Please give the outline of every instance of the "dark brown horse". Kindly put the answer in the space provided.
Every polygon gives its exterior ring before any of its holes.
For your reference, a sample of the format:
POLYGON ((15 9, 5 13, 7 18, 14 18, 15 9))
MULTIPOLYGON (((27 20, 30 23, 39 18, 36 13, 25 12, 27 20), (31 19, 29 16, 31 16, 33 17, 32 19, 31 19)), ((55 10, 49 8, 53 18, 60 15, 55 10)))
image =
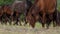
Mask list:
MULTIPOLYGON (((4 20, 6 25, 7 24, 7 20, 8 22, 9 18, 10 20, 13 14, 13 11, 11 10, 11 6, 9 5, 4 5, 2 6, 3 12, 2 17, 4 20)), ((8 23, 11 25, 11 22, 8 23)))
MULTIPOLYGON (((46 22, 46 18, 47 20, 46 15, 47 13, 49 16, 48 15, 49 19, 53 19, 49 17, 52 17, 54 12, 55 12, 56 8, 56 4, 57 6, 56 1, 57 0, 38 0, 35 5, 32 6, 29 12, 30 13, 32 14, 29 15, 28 13, 28 16, 32 15, 35 17, 36 17, 36 13, 38 16, 39 12, 42 16, 41 19, 42 19, 42 23, 43 27, 42 25, 43 28, 46 22), (47 1, 48 1, 48 2, 47 3, 47 1)), ((31 23, 30 21, 30 24, 32 27, 36 25, 33 25, 36 23, 33 23, 33 21, 34 20, 29 20, 32 21, 31 23)), ((28 18, 33 19, 31 17, 28 18)), ((37 18, 35 18, 35 19, 36 19, 37 18)))
MULTIPOLYGON (((24 1, 20 1, 19 3, 15 3, 14 7, 14 11, 13 18, 17 18, 16 19, 14 19, 18 21, 14 24, 18 24, 19 20, 20 20, 21 20, 20 16, 22 13, 24 15, 25 25, 27 23, 25 18, 27 17, 25 17, 27 13, 32 5, 32 2, 30 0, 26 0, 26 2, 24 1), (19 19, 19 18, 20 18, 20 19, 19 19)), ((20 24, 21 26, 21 23, 20 24)))
POLYGON ((53 18, 56 23, 56 26, 60 26, 60 11, 58 9, 57 12, 55 12, 53 17, 55 18, 53 18))
POLYGON ((21 22, 20 22, 21 18, 20 20, 21 13, 22 15, 25 10, 25 5, 24 1, 20 1, 18 2, 12 3, 14 4, 13 7, 14 5, 13 9, 14 13, 13 14, 13 21, 17 21, 13 24, 15 25, 19 25, 18 24, 19 21, 20 23, 19 23, 21 26, 21 22))
POLYGON ((29 10, 33 4, 31 1, 32 0, 26 0, 26 8, 25 6, 26 10, 24 14, 25 16, 25 24, 23 25, 26 25, 27 24, 26 17, 29 11, 29 10))

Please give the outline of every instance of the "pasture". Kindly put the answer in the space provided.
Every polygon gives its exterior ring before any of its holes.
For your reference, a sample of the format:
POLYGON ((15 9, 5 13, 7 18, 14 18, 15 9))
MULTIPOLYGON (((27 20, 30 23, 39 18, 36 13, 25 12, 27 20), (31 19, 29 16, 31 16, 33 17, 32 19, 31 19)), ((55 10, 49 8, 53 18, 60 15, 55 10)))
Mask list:
MULTIPOLYGON (((60 27, 53 27, 52 23, 49 29, 43 29, 40 23, 38 21, 35 26, 35 29, 32 29, 29 25, 28 23, 26 26, 21 25, 23 26, 17 25, 1 25, 0 23, 0 34, 60 34, 60 27)), ((58 0, 57 3, 58 10, 60 10, 60 0, 58 0)), ((23 24, 23 23, 22 22, 22 24, 23 24)))
POLYGON ((36 25, 35 29, 32 29, 28 24, 25 26, 20 26, 14 25, 16 26, 12 25, 11 26, 9 25, 1 25, 0 23, 0 34, 60 34, 60 27, 52 27, 52 24, 49 29, 42 29, 41 24, 37 22, 36 25))

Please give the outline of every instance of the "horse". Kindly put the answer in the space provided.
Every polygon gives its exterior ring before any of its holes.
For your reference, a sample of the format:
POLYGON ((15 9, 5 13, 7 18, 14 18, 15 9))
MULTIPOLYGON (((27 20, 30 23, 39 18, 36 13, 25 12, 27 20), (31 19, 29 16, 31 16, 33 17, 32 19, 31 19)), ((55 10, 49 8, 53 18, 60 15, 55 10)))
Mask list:
MULTIPOLYGON (((2 7, 3 13, 2 17, 5 22, 5 24, 7 24, 7 20, 8 22, 11 18, 13 14, 13 10, 12 12, 11 7, 10 5, 3 5, 2 7)), ((11 25, 11 22, 8 23, 11 25)))
POLYGON ((59 26, 60 26, 60 11, 57 9, 56 11, 58 12, 55 12, 53 18, 54 16, 54 21, 57 23, 54 25, 59 26))
POLYGON ((17 21, 12 25, 18 25, 18 23, 19 22, 20 22, 19 24, 21 25, 23 24, 21 24, 20 19, 21 14, 23 14, 25 10, 25 5, 24 1, 18 1, 12 4, 14 4, 13 12, 14 11, 13 15, 12 19, 13 17, 13 21, 17 21))
POLYGON ((4 7, 0 6, 0 22, 2 22, 2 18, 3 12, 3 8, 4 7))
POLYGON ((30 0, 26 0, 26 6, 25 17, 25 22, 24 27, 27 23, 26 18, 27 14, 29 11, 29 10, 33 4, 30 0))
MULTIPOLYGON (((56 8, 56 4, 57 6, 56 1, 57 0, 37 0, 39 1, 35 0, 37 1, 36 4, 35 4, 31 7, 29 12, 32 14, 29 15, 28 13, 28 16, 32 15, 36 17, 36 13, 38 16, 39 13, 43 16, 41 17, 42 21, 42 28, 43 26, 43 29, 46 22, 46 18, 47 20, 46 15, 46 14, 50 15, 48 17, 51 19, 50 17, 52 17, 54 12, 55 12, 56 8), (48 2, 47 3, 47 1, 48 1, 48 2)), ((32 27, 35 28, 32 26, 36 26, 34 24, 36 23, 29 22, 32 27)), ((28 18, 33 19, 31 17, 28 18)), ((32 20, 31 19, 31 21, 32 21, 32 20)), ((48 28, 48 27, 47 26, 47 28, 48 28)))

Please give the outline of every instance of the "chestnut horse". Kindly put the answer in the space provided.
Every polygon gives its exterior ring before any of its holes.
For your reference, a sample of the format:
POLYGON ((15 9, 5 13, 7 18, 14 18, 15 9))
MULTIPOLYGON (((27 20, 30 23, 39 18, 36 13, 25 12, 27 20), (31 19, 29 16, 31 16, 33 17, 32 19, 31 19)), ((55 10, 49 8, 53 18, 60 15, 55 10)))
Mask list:
MULTIPOLYGON (((41 16, 40 18, 41 18, 42 21, 42 27, 44 27, 45 24, 46 22, 46 20, 47 18, 46 18, 46 15, 49 15, 48 17, 49 17, 49 19, 53 19, 52 15, 53 16, 54 13, 56 9, 56 5, 57 5, 57 3, 56 0, 36 0, 37 1, 36 4, 35 4, 30 9, 29 13, 28 14, 30 20, 27 19, 29 21, 30 24, 34 28, 35 25, 35 22, 33 23, 33 20, 31 20, 32 19, 32 16, 36 17, 36 15, 38 15, 39 13, 42 14, 40 15, 41 16), (52 18, 50 18, 51 16, 52 18), (42 15, 42 16, 41 15, 42 15), (31 17, 30 16, 31 16, 31 17), (32 22, 31 22, 32 21, 32 22)), ((33 19, 36 20, 36 18, 33 19)), ((48 27, 47 27, 48 28, 48 27)))
MULTIPOLYGON (((0 16, 1 24, 3 24, 3 21, 6 25, 7 23, 7 21, 10 20, 11 16, 13 15, 13 11, 11 10, 11 6, 9 5, 4 5, 0 7, 0 16), (8 20, 8 18, 9 18, 9 19, 8 20)), ((11 25, 11 22, 8 23, 11 25)))
POLYGON ((2 6, 3 12, 3 17, 6 25, 8 20, 9 21, 10 21, 9 23, 11 26, 11 22, 10 20, 11 18, 13 14, 13 12, 10 5, 4 5, 2 6))

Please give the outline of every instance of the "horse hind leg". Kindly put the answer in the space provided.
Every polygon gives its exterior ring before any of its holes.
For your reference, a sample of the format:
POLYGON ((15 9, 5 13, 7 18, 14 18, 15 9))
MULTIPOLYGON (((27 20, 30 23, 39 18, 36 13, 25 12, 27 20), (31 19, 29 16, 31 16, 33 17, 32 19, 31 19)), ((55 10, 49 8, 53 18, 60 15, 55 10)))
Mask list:
POLYGON ((19 24, 22 25, 21 22, 18 24, 19 20, 18 18, 17 18, 15 23, 12 25, 19 25, 19 24))
POLYGON ((56 27, 56 22, 53 21, 53 27, 56 27))
POLYGON ((45 27, 45 23, 42 23, 42 27, 44 28, 45 27))
POLYGON ((27 24, 26 18, 25 20, 24 18, 25 21, 24 26, 27 24))

